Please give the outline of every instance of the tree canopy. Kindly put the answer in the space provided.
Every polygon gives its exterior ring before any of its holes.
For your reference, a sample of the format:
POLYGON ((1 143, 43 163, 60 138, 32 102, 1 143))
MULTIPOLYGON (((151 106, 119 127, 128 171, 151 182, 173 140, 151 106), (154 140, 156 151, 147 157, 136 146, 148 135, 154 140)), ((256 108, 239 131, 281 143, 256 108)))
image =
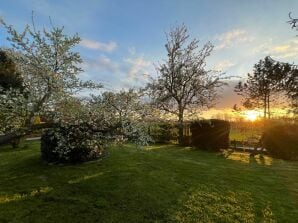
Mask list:
POLYGON ((243 105, 247 108, 262 108, 263 112, 263 116, 265 119, 271 117, 271 104, 276 102, 279 95, 283 90, 282 86, 290 70, 289 66, 275 61, 269 57, 265 57, 264 60, 260 60, 257 64, 254 65, 254 69, 252 74, 248 73, 247 78, 245 82, 239 82, 235 87, 235 91, 240 95, 244 96, 244 100, 243 105))
POLYGON ((183 122, 185 111, 194 108, 200 108, 212 105, 217 95, 215 90, 219 87, 223 85, 223 83, 218 73, 211 72, 205 69, 206 59, 210 54, 213 48, 210 42, 206 44, 199 50, 199 42, 197 39, 189 40, 189 36, 185 25, 181 25, 171 30, 167 35, 167 41, 165 45, 167 55, 167 59, 157 67, 159 76, 148 85, 148 88, 154 104, 160 109, 173 114, 177 116, 179 121, 179 142, 181 145, 183 138, 183 122))

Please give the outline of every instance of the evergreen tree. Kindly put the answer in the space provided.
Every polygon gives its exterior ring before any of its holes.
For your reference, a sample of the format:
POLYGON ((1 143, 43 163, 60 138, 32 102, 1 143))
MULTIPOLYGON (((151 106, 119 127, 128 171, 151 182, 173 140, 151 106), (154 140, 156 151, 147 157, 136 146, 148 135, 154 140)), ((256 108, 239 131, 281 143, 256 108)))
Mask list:
POLYGON ((22 90, 24 89, 23 84, 23 80, 19 72, 17 72, 16 64, 14 62, 8 55, 8 53, 3 50, 0 50, 0 88, 1 88, 0 92, 4 93, 6 90, 13 89, 17 89, 22 90))

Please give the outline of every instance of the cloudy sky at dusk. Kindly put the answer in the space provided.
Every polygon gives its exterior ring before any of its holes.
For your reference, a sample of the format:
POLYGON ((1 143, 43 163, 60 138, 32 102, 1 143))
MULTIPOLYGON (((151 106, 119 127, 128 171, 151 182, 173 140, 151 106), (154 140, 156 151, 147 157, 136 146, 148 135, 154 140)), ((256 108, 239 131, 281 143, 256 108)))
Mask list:
MULTIPOLYGON (((298 0, 286 0, 282 1, 274 0, 245 1, 233 0, 149 0, 74 0, 0 0, 0 15, 8 24, 12 24, 19 30, 31 21, 31 11, 35 11, 35 19, 38 27, 50 27, 49 15, 56 26, 64 26, 67 34, 78 33, 83 40, 77 49, 81 54, 84 61, 83 67, 85 71, 81 76, 82 78, 102 82, 108 90, 126 88, 145 84, 149 75, 157 75, 153 66, 166 57, 164 46, 165 42, 165 32, 174 26, 183 23, 188 27, 191 37, 197 37, 201 42, 201 46, 209 40, 214 46, 213 54, 207 59, 207 68, 225 71, 227 76, 235 76, 244 77, 247 73, 252 71, 253 64, 268 55, 275 59, 285 62, 298 63, 298 33, 291 29, 288 23, 288 13, 292 11, 293 17, 298 17, 298 0)), ((222 92, 225 102, 219 102, 218 108, 230 107, 236 102, 232 84, 222 92)), ((0 28, 0 47, 10 46, 6 39, 7 35, 4 29, 0 28)))

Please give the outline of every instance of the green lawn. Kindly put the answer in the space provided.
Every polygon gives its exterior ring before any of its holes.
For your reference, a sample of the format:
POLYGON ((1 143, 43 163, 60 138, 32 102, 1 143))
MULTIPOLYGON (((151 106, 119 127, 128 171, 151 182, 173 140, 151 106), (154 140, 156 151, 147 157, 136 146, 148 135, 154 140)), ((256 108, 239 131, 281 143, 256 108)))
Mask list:
POLYGON ((129 145, 122 148, 114 147, 109 149, 109 156, 104 159, 77 165, 48 165, 40 161, 39 142, 31 142, 27 147, 16 150, 6 147, 0 148, 0 222, 118 222, 125 222, 129 223, 138 222, 279 222, 298 222, 298 162, 288 162, 280 160, 273 160, 268 157, 249 158, 247 154, 237 153, 222 155, 168 145, 147 147, 141 150, 129 145))

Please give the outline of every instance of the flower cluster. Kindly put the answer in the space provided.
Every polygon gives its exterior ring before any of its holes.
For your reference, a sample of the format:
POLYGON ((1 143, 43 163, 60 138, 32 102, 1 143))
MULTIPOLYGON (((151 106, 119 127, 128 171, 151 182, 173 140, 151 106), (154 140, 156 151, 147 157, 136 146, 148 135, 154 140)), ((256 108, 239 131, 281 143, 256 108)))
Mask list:
POLYGON ((104 150, 106 146, 108 137, 105 132, 95 128, 88 123, 81 123, 80 124, 72 125, 68 124, 64 125, 60 125, 54 128, 47 130, 43 135, 41 141, 41 152, 43 160, 48 162, 63 163, 73 163, 82 162, 98 158, 104 155, 104 150))

